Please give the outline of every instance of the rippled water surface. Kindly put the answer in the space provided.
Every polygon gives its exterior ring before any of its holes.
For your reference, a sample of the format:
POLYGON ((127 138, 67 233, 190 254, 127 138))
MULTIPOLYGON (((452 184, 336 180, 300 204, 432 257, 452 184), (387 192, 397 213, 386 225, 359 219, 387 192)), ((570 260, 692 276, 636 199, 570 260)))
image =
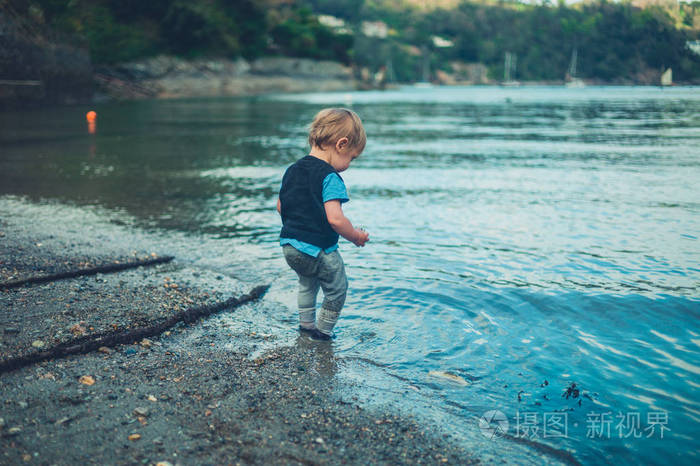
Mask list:
MULTIPOLYGON (((98 106, 97 134, 87 134, 83 107, 0 114, 0 194, 18 194, 34 200, 98 206, 124 222, 188 241, 178 253, 255 280, 274 282, 264 305, 278 308, 278 322, 260 322, 284 336, 294 327, 295 279, 282 260, 277 241, 280 223, 274 206, 284 168, 305 154, 306 125, 321 107, 350 105, 364 120, 369 139, 365 152, 344 175, 351 199, 345 214, 371 232, 371 242, 362 250, 342 241, 351 290, 333 342, 336 355, 383 367, 388 391, 405 398, 408 409, 432 417, 458 433, 481 436, 477 421, 488 411, 502 412, 507 435, 480 439, 512 462, 529 461, 507 445, 525 445, 543 456, 592 463, 626 461, 697 463, 700 450, 700 241, 700 89, 592 88, 480 88, 405 89, 383 92, 287 95, 257 98, 136 102, 98 106), (239 271, 242 258, 255 268, 239 271)), ((346 376, 362 380, 362 370, 348 368, 346 376)))

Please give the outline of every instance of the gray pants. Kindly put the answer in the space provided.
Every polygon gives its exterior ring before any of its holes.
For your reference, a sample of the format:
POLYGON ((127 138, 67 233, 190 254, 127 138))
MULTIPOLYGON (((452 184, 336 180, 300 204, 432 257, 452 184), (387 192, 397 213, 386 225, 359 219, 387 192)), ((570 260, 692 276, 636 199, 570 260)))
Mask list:
POLYGON ((307 325, 315 322, 317 329, 326 334, 330 335, 337 321, 345 301, 348 285, 343 261, 338 249, 327 254, 322 250, 317 258, 301 252, 290 245, 284 245, 283 250, 285 258, 288 264, 297 274, 299 278, 299 287, 298 302, 300 322, 307 325), (323 289, 324 298, 317 320, 316 317, 316 298, 320 288, 323 289))

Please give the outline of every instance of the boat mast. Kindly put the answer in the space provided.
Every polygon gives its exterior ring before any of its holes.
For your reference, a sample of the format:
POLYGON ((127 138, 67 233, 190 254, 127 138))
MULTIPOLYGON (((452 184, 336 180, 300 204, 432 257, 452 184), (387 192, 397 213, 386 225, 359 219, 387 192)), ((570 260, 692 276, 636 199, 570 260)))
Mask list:
POLYGON ((513 57, 511 53, 509 52, 505 52, 504 74, 504 82, 510 82, 511 80, 511 72, 513 57))
POLYGON ((576 75, 577 67, 577 48, 574 48, 572 54, 570 66, 568 72, 570 79, 574 79, 576 75))

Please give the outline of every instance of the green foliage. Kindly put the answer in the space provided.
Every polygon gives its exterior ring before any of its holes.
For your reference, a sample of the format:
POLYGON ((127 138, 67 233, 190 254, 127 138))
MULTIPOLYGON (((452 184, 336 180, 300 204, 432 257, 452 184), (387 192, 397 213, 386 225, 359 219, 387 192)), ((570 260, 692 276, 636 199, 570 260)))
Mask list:
POLYGON ((676 80, 700 80, 700 58, 685 47, 686 41, 700 39, 700 2, 685 3, 670 11, 655 5, 642 10, 626 2, 582 2, 568 7, 564 1, 535 5, 509 0, 491 0, 428 2, 432 5, 447 5, 451 8, 426 8, 427 3, 416 0, 40 0, 3 0, 33 24, 83 38, 87 42, 94 63, 113 63, 161 53, 173 53, 185 56, 242 56, 249 58, 272 54, 333 60, 368 68, 372 72, 390 64, 395 79, 402 81, 422 80, 424 53, 428 53, 431 69, 448 69, 451 61, 485 63, 493 77, 503 76, 504 54, 509 51, 517 56, 516 80, 561 80, 566 72, 574 49, 578 52, 578 73, 579 77, 609 81, 634 80, 672 66, 676 80), (388 38, 365 37, 361 33, 361 21, 384 21, 391 31, 388 38), (316 16, 321 13, 334 15, 344 19, 352 34, 338 32, 321 25, 316 16), (454 47, 440 48, 433 46, 433 35, 453 41, 454 47))
POLYGON ((578 52, 578 76, 606 81, 633 80, 645 73, 655 73, 672 66, 676 79, 700 79, 700 58, 686 49, 685 42, 695 36, 692 31, 677 29, 671 15, 660 7, 638 8, 628 4, 602 2, 566 7, 563 2, 556 6, 518 4, 517 9, 511 6, 480 3, 462 3, 452 11, 436 10, 426 14, 427 20, 423 22, 425 35, 438 35, 453 40, 456 46, 451 49, 433 49, 432 53, 438 62, 453 60, 484 63, 490 68, 492 77, 502 76, 504 56, 506 52, 516 53, 517 57, 516 80, 561 80, 564 76, 575 48, 578 52))
POLYGON ((353 40, 352 36, 343 34, 335 34, 328 28, 320 24, 311 9, 304 7, 299 7, 286 12, 285 17, 271 29, 270 34, 275 46, 282 55, 340 61, 349 64, 349 53, 353 40))
POLYGON ((241 53, 237 32, 237 26, 233 18, 224 14, 215 3, 203 2, 193 2, 186 0, 176 0, 169 7, 162 20, 162 34, 168 48, 178 54, 188 56, 195 56, 209 53, 227 56, 235 56, 241 53))
POLYGON ((59 0, 31 0, 31 5, 22 0, 10 0, 20 13, 28 16, 41 16, 43 22, 49 27, 87 39, 93 61, 98 64, 130 60, 160 53, 172 53, 184 56, 242 56, 250 58, 273 53, 314 58, 338 60, 348 63, 353 40, 352 36, 336 34, 319 23, 310 9, 295 5, 273 8, 284 11, 278 17, 279 21, 270 21, 267 1, 245 0, 59 0), (35 9, 30 13, 30 5, 35 9))
POLYGON ((116 22, 108 9, 100 6, 96 6, 90 10, 90 16, 80 23, 90 25, 84 29, 84 33, 89 45, 92 57, 101 57, 101 61, 105 63, 111 63, 129 60, 134 56, 142 56, 154 53, 153 38, 147 35, 148 27, 138 28, 130 27, 116 22))

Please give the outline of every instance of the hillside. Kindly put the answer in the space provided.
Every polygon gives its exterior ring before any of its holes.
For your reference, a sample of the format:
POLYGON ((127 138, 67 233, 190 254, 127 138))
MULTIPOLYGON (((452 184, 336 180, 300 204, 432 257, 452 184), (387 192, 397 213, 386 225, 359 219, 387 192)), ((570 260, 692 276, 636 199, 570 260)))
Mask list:
POLYGON ((176 56, 187 59, 218 58, 252 60, 270 55, 336 61, 354 68, 357 77, 367 81, 412 82, 426 80, 445 82, 493 82, 503 79, 506 54, 510 57, 510 78, 525 81, 563 81, 575 53, 577 77, 599 83, 656 84, 662 71, 672 67, 675 82, 700 83, 700 55, 687 46, 700 38, 700 2, 678 4, 675 0, 635 0, 615 3, 588 0, 573 4, 528 4, 511 1, 405 0, 242 0, 238 1, 138 0, 1 0, 0 15, 39 35, 64 37, 88 51, 93 65, 110 65, 162 55, 176 56))

